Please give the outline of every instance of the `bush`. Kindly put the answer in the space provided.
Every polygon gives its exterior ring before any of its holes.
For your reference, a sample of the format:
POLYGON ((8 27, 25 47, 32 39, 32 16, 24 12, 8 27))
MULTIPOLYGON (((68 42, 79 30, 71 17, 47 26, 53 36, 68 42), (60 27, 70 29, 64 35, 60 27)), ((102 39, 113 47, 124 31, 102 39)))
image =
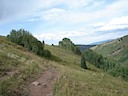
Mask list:
POLYGON ((51 54, 50 51, 46 50, 45 52, 44 47, 44 41, 42 42, 38 40, 34 37, 33 38, 32 34, 27 31, 23 30, 25 29, 21 29, 19 30, 15 31, 17 30, 13 30, 9 33, 11 34, 7 36, 9 40, 24 47, 28 50, 33 52, 40 56, 43 56, 50 57, 51 54))
POLYGON ((81 67, 85 69, 87 69, 85 57, 82 55, 81 60, 81 67))
POLYGON ((88 61, 97 67, 107 72, 111 75, 116 77, 120 77, 125 80, 128 81, 128 68, 126 65, 125 67, 117 62, 117 61, 114 60, 106 57, 101 56, 103 55, 98 54, 95 52, 89 49, 85 51, 84 54, 84 59, 86 57, 87 62, 88 61))
POLYGON ((75 44, 69 39, 67 38, 65 38, 61 41, 59 41, 59 46, 67 50, 69 50, 75 53, 76 54, 81 55, 81 52, 77 46, 75 46, 75 44))
POLYGON ((48 50, 44 50, 44 56, 50 58, 51 56, 51 52, 48 50))

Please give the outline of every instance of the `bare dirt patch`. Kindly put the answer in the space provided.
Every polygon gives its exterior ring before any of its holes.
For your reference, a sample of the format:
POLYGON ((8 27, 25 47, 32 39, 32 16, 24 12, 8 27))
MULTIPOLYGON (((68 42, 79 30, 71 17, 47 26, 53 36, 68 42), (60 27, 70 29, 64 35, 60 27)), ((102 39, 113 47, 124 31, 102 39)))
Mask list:
POLYGON ((115 55, 119 53, 123 48, 121 48, 117 50, 112 53, 112 55, 115 55))
POLYGON ((53 88, 52 90, 53 87, 52 86, 55 80, 57 80, 59 77, 59 72, 54 68, 48 68, 47 70, 42 73, 38 79, 32 82, 31 83, 29 86, 29 91, 30 89, 29 94, 29 96, 52 96, 53 94, 53 88))

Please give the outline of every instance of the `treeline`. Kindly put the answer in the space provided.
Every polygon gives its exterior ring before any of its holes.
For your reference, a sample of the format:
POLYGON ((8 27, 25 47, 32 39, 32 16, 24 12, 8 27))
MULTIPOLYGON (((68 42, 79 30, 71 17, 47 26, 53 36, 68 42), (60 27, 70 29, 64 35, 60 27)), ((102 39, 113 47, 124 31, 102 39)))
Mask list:
POLYGON ((61 41, 59 41, 59 46, 67 50, 69 50, 75 53, 76 54, 81 55, 81 51, 80 50, 71 40, 67 38, 63 38, 63 40, 61 41))
POLYGON ((10 41, 15 43, 24 47, 28 50, 33 52, 40 56, 48 57, 48 59, 51 55, 50 51, 46 50, 44 50, 44 45, 45 47, 44 41, 42 42, 38 40, 34 37, 32 35, 30 32, 23 29, 19 29, 21 30, 12 30, 10 33, 10 35, 7 35, 7 37, 10 41))
POLYGON ((122 65, 115 60, 114 60, 110 58, 104 57, 101 55, 89 49, 84 52, 84 56, 85 60, 89 61, 90 63, 95 65, 97 67, 105 71, 111 75, 116 77, 120 77, 125 80, 128 81, 128 67, 127 67, 124 65, 122 65))

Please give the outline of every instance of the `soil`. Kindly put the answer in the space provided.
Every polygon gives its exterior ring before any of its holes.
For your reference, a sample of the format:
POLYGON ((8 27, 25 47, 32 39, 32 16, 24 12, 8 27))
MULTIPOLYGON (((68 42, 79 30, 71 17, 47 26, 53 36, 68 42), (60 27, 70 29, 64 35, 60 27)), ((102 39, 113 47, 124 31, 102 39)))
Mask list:
POLYGON ((112 55, 115 55, 119 53, 123 48, 122 48, 118 50, 117 50, 112 53, 112 55))
POLYGON ((52 86, 56 79, 57 80, 59 77, 59 75, 56 69, 54 68, 48 68, 47 70, 42 73, 38 79, 33 82, 31 82, 30 86, 29 84, 29 88, 30 92, 29 90, 29 96, 53 96, 53 86, 52 86))

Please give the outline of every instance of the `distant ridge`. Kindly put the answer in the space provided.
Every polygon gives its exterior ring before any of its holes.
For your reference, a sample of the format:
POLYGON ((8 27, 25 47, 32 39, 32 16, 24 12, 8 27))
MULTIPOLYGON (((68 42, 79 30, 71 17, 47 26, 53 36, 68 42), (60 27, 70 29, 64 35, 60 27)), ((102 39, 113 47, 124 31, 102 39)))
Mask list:
POLYGON ((100 41, 89 44, 91 45, 97 45, 109 42, 113 41, 115 39, 107 39, 109 40, 100 41))
POLYGON ((79 45, 75 45, 80 49, 81 52, 85 51, 85 50, 95 46, 97 45, 83 45, 77 44, 79 45))

